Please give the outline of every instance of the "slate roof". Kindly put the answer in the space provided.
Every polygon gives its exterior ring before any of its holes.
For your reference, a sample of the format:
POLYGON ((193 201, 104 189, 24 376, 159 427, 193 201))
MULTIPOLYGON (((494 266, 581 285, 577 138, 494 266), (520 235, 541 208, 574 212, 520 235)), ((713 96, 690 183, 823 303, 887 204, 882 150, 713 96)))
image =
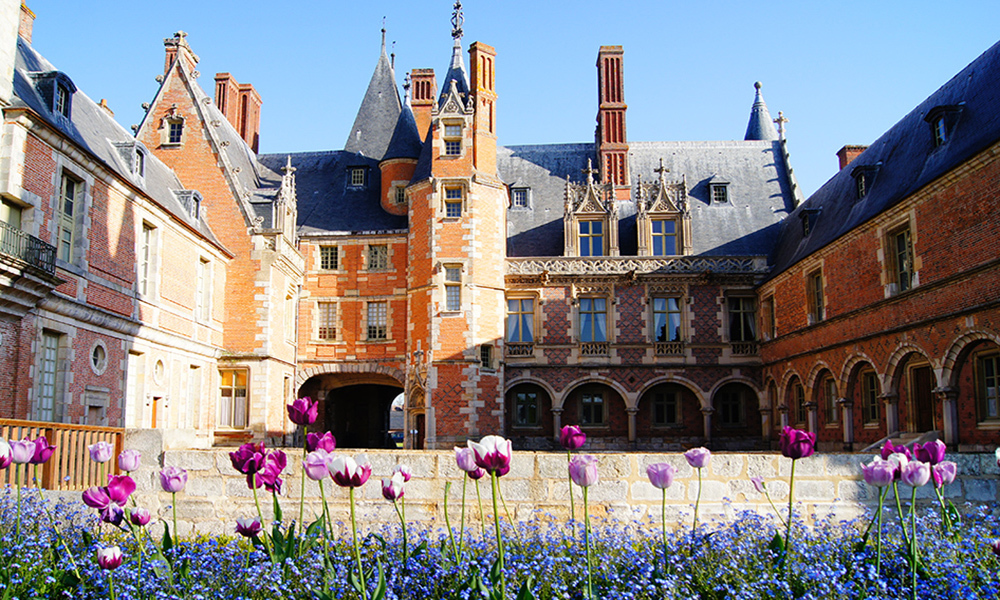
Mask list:
POLYGON ((386 160, 400 158, 411 158, 416 159, 420 156, 422 145, 414 116, 410 107, 404 104, 400 112, 390 141, 382 159, 386 160))
POLYGON ((452 60, 448 71, 444 79, 441 84, 439 99, 439 108, 443 107, 450 90, 451 81, 455 82, 457 91, 463 99, 466 99, 470 89, 467 75, 465 71, 463 53, 461 45, 460 38, 457 38, 454 43, 452 60))
MULTIPOLYGON (((290 153, 292 166, 297 169, 295 173, 297 194, 298 232, 302 235, 332 233, 343 234, 382 231, 395 231, 407 229, 407 217, 389 214, 382 209, 380 199, 381 182, 378 160, 345 151, 290 153), (367 185, 360 188, 348 186, 348 170, 352 167, 362 167, 367 169, 367 185)), ((288 154, 259 155, 261 164, 275 173, 285 166, 288 154)))
POLYGON ((777 140, 778 136, 773 121, 762 96, 760 82, 756 82, 755 87, 756 91, 755 98, 744 140, 777 140))
POLYGON ((125 162, 115 143, 136 143, 134 136, 117 122, 106 110, 98 105, 79 89, 73 93, 70 119, 53 113, 37 89, 32 74, 56 71, 55 67, 28 44, 24 39, 19 37, 14 76, 14 96, 11 106, 29 108, 124 180, 134 184, 173 216, 194 229, 217 246, 222 245, 202 218, 194 219, 172 192, 186 189, 175 173, 150 152, 145 153, 145 176, 140 178, 132 174, 131 165, 125 162))
POLYGON ((783 224, 780 241, 774 253, 772 277, 896 204, 1000 140, 1000 42, 998 42, 941 87, 873 143, 847 167, 841 170, 788 217, 783 224), (931 125, 924 119, 934 107, 960 105, 962 110, 950 133, 948 141, 935 148, 931 125), (853 172, 858 167, 876 167, 878 171, 865 196, 858 200, 853 172), (804 236, 800 215, 818 210, 819 214, 808 236, 804 236))
POLYGON ((380 160, 384 156, 392 138, 402 106, 396 85, 394 73, 383 42, 380 57, 344 147, 345 151, 380 160))
MULTIPOLYGON (((686 179, 692 216, 692 252, 697 255, 769 255, 776 240, 779 221, 794 208, 792 188, 779 141, 724 141, 720 142, 629 142, 630 171, 633 179, 640 176, 644 182, 656 181, 660 158, 669 170, 667 180, 686 179), (728 181, 729 203, 711 204, 709 182, 714 178, 728 181)), ((564 193, 566 177, 577 184, 585 181, 581 171, 596 156, 594 144, 574 144, 498 147, 498 170, 509 187, 530 187, 530 207, 508 209, 508 256, 561 256, 563 252, 564 193)), ((634 202, 619 202, 619 247, 622 255, 635 255, 637 251, 637 229, 634 202)))

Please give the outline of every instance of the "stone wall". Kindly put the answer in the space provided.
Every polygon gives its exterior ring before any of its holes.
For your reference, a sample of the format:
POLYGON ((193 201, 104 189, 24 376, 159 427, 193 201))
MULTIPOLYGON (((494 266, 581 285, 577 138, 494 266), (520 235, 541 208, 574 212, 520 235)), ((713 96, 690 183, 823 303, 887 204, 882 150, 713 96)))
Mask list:
MULTIPOLYGON (((138 504, 169 520, 171 496, 160 491, 158 472, 163 464, 187 468, 190 477, 185 491, 178 494, 178 514, 180 533, 232 533, 236 517, 256 515, 253 498, 242 476, 232 468, 227 449, 162 451, 157 431, 129 432, 125 446, 143 451, 142 469, 132 474, 137 481, 138 504)), ((667 491, 668 522, 679 524, 689 523, 698 488, 697 475, 680 453, 598 453, 600 481, 590 489, 591 516, 613 520, 652 519, 659 521, 661 493, 649 484, 644 471, 650 463, 669 462, 678 468, 678 477, 667 491)), ((399 523, 391 504, 381 497, 380 478, 390 475, 395 464, 407 464, 414 475, 406 488, 406 519, 431 527, 444 527, 443 503, 445 482, 453 482, 448 507, 453 526, 458 524, 463 481, 451 451, 364 450, 373 466, 371 480, 357 492, 359 521, 368 528, 399 523)), ((730 517, 745 508, 771 514, 766 498, 754 490, 749 477, 763 477, 777 506, 787 502, 790 461, 775 453, 715 454, 703 475, 701 515, 707 519, 730 517)), ((876 502, 874 490, 861 481, 858 464, 869 456, 856 454, 822 454, 798 461, 795 494, 800 509, 816 517, 832 512, 838 517, 851 518, 876 502)), ((502 493, 515 519, 569 519, 566 458, 563 453, 515 452, 511 472, 501 479, 502 493)), ((959 477, 945 492, 958 507, 965 502, 998 506, 998 470, 994 454, 956 454, 948 457, 959 464, 959 477)), ((297 517, 301 467, 301 450, 287 450, 289 462, 281 504, 286 520, 297 517)), ((348 493, 328 479, 323 483, 333 520, 349 527, 348 493)), ((318 485, 306 479, 305 521, 311 521, 322 511, 318 485)), ((475 489, 470 481, 466 518, 478 523, 475 489)), ((485 479, 479 483, 487 519, 492 519, 489 482, 485 479)), ((271 497, 261 489, 261 504, 267 518, 271 516, 271 497)), ((919 489, 918 498, 931 501, 934 491, 929 486, 919 489)), ((575 488, 579 517, 582 500, 579 488, 575 488)))

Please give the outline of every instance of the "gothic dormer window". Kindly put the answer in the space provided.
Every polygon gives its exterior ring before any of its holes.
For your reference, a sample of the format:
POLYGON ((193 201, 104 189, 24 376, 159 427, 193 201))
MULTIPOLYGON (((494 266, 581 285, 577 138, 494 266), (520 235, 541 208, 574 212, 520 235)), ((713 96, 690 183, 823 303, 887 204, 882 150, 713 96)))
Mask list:
POLYGON ((853 169, 851 174, 855 181, 856 198, 861 199, 865 197, 871 189, 881 165, 881 162, 874 165, 868 165, 858 166, 853 169))
POLYGON ((652 183, 644 183, 640 175, 634 190, 634 195, 637 207, 638 249, 638 256, 672 256, 689 254, 691 250, 691 224, 685 179, 674 180, 668 177, 669 169, 665 167, 661 158, 659 167, 653 170, 658 174, 658 180, 652 183))
POLYGON ((929 111, 924 120, 930 125, 934 147, 940 147, 947 143, 951 137, 964 107, 964 103, 960 103, 956 105, 944 105, 935 107, 929 111))
POLYGON ((807 237, 814 230, 821 211, 821 207, 819 208, 806 208, 801 211, 800 216, 802 224, 803 237, 807 237))
POLYGON ((182 145, 184 141, 185 121, 176 104, 173 104, 163 119, 160 126, 161 136, 161 146, 178 146, 182 145))
POLYGON ((585 184, 573 184, 567 180, 565 194, 564 231, 565 252, 567 256, 592 257, 619 255, 618 234, 618 216, 613 187, 607 184, 597 184, 593 177, 597 172, 592 166, 592 162, 588 159, 588 167, 582 171, 587 177, 585 184))
POLYGON ((66 74, 58 71, 51 71, 33 75, 36 88, 48 108, 54 116, 70 119, 72 115, 72 98, 77 88, 66 74))

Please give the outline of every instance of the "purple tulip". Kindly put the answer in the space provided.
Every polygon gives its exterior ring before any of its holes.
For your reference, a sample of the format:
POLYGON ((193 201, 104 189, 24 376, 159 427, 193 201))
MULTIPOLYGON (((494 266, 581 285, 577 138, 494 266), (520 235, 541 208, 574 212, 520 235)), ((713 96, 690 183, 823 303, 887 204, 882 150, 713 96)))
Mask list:
POLYGON ((238 450, 229 454, 232 465, 237 471, 248 475, 252 475, 264 467, 265 461, 265 451, 263 442, 257 445, 250 443, 244 444, 238 448, 238 450))
POLYGON ((41 436, 34 441, 34 453, 29 462, 32 464, 44 464, 50 459, 54 452, 56 446, 49 444, 45 436, 41 436))
POLYGON ((98 463, 104 463, 110 461, 113 455, 114 449, 112 445, 105 441, 99 441, 94 444, 88 446, 89 455, 92 460, 98 463))
POLYGON ((283 480, 280 476, 287 465, 287 457, 283 451, 277 450, 271 452, 267 455, 263 471, 258 473, 257 478, 263 485, 267 491, 280 494, 282 488, 283 480))
POLYGON ((795 460, 811 456, 815 451, 816 436, 814 433, 796 429, 786 426, 782 431, 779 438, 779 445, 782 455, 788 458, 795 460))
POLYGON ((187 483, 188 475, 186 470, 175 466, 166 466, 160 473, 160 480, 162 489, 166 492, 175 493, 182 491, 187 483))
POLYGON ((311 452, 322 449, 328 453, 333 452, 336 448, 336 440, 332 433, 328 431, 322 434, 316 433, 308 433, 306 436, 306 448, 307 452, 311 452))
POLYGON ((894 480, 900 481, 903 469, 911 460, 905 453, 891 453, 886 462, 890 463, 893 467, 894 471, 894 480))
POLYGON ((942 461, 932 466, 932 477, 935 487, 940 488, 946 485, 953 483, 957 475, 957 464, 952 461, 942 461))
POLYGON ((23 440, 10 442, 11 454, 11 459, 14 464, 28 464, 32 459, 35 452, 35 445, 31 440, 25 439, 23 440))
POLYGON ((262 529, 261 523, 258 517, 252 518, 238 518, 236 521, 236 532, 242 536, 248 538, 256 537, 262 529))
POLYGON ((924 444, 914 444, 914 457, 918 460, 929 464, 932 466, 941 462, 944 458, 946 451, 946 444, 939 440, 935 440, 924 444))
POLYGON ((317 481, 321 480, 330 475, 327 465, 330 455, 324 450, 318 449, 304 456, 303 463, 303 467, 307 476, 312 480, 317 481))
POLYGON ((901 481, 905 484, 915 488, 925 485, 930 480, 931 474, 931 468, 928 464, 918 461, 910 461, 902 468, 901 475, 901 481))
POLYGON ((133 479, 127 475, 113 476, 108 477, 109 482, 105 489, 107 495, 112 502, 120 506, 124 506, 127 502, 128 498, 136 489, 136 485, 133 479))
POLYGON ((876 458, 870 463, 861 465, 864 479, 867 484, 881 488, 892 484, 898 469, 895 463, 876 458))
POLYGON ((0 470, 5 469, 12 463, 11 446, 6 440, 0 438, 0 470))
POLYGON ((102 521, 117 526, 122 522, 124 515, 124 509, 116 504, 112 503, 99 511, 100 516, 102 521))
POLYGON ((505 475, 509 470, 512 457, 512 445, 510 441, 500 436, 488 435, 478 442, 469 441, 468 446, 473 450, 476 465, 490 473, 499 476, 505 475))
POLYGON ((570 477, 574 483, 583 488, 589 487, 598 481, 598 461, 596 457, 592 455, 579 455, 572 458, 569 462, 569 471, 570 477))
POLYGON ((1000 557, 1000 540, 997 540, 992 543, 991 548, 993 552, 996 556, 1000 557))
POLYGON ((404 484, 405 483, 409 482, 412 477, 412 471, 409 466, 403 465, 396 465, 394 468, 394 474, 398 473, 402 476, 404 484))
POLYGON ((385 499, 394 502, 404 496, 404 476, 399 472, 395 472, 391 478, 382 478, 382 494, 385 499))
POLYGON ((765 480, 760 477, 751 477, 750 480, 755 489, 758 493, 765 494, 766 490, 765 480))
POLYGON ((891 440, 887 440, 881 450, 881 456, 883 460, 888 460, 889 456, 894 453, 903 454, 908 459, 913 459, 910 449, 903 445, 894 446, 891 440))
POLYGON ((671 486, 678 470, 673 465, 666 463, 656 463, 648 466, 646 471, 648 479, 653 486, 659 489, 663 490, 671 486))
POLYGON ((711 452, 706 448, 701 447, 691 449, 684 453, 684 456, 690 466, 697 469, 701 469, 707 467, 711 459, 711 452))
POLYGON ((576 450, 582 447, 586 441, 586 436, 578 425, 568 425, 561 428, 560 436, 560 443, 565 450, 576 450))
POLYGON ((480 468, 476 467, 473 471, 469 471, 468 474, 469 477, 474 480, 478 480, 486 475, 486 471, 480 468))
POLYGON ((371 474, 371 467, 365 455, 359 455, 356 460, 348 456, 332 456, 328 468, 335 483, 342 487, 359 487, 365 485, 371 474))
POLYGON ((101 548, 97 550, 97 562, 102 569, 107 570, 114 570, 122 564, 123 556, 121 550, 118 546, 110 546, 112 547, 101 548))
POLYGON ((138 450, 130 449, 126 449, 118 456, 118 465, 121 470, 127 472, 131 472, 136 470, 139 468, 141 460, 141 454, 138 450))
POLYGON ((141 527, 143 527, 148 524, 151 518, 151 515, 147 509, 139 507, 132 510, 130 516, 130 522, 134 525, 141 527))
POLYGON ((455 457, 458 468, 468 473, 478 468, 476 464, 475 454, 471 448, 454 447, 455 457))
POLYGON ((301 397, 286 406, 289 418, 293 423, 301 426, 313 424, 318 419, 318 402, 309 397, 301 397))
POLYGON ((105 508, 111 504, 111 500, 105 488, 95 486, 87 489, 82 494, 82 501, 88 506, 99 510, 105 508))

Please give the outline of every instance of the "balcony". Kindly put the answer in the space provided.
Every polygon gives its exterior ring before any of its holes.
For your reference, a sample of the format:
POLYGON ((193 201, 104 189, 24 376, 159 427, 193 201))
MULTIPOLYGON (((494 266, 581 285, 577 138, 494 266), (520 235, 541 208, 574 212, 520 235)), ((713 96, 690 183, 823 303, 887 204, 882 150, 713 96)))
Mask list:
POLYGON ((534 343, 530 342, 509 342, 505 344, 505 353, 508 358, 521 358, 533 356, 534 350, 534 343))
POLYGON ((657 356, 682 356, 684 353, 684 343, 680 341, 673 341, 669 342, 655 342, 655 352, 657 356))
POLYGON ((580 347, 580 357, 604 357, 609 355, 609 342, 581 342, 580 347))
POLYGON ((0 222, 0 254, 5 258, 12 258, 26 268, 36 270, 46 275, 54 276, 56 251, 55 247, 3 222, 0 222))
POLYGON ((758 342, 754 341, 747 342, 732 342, 731 347, 731 354, 734 356, 752 356, 758 354, 759 346, 758 342))

